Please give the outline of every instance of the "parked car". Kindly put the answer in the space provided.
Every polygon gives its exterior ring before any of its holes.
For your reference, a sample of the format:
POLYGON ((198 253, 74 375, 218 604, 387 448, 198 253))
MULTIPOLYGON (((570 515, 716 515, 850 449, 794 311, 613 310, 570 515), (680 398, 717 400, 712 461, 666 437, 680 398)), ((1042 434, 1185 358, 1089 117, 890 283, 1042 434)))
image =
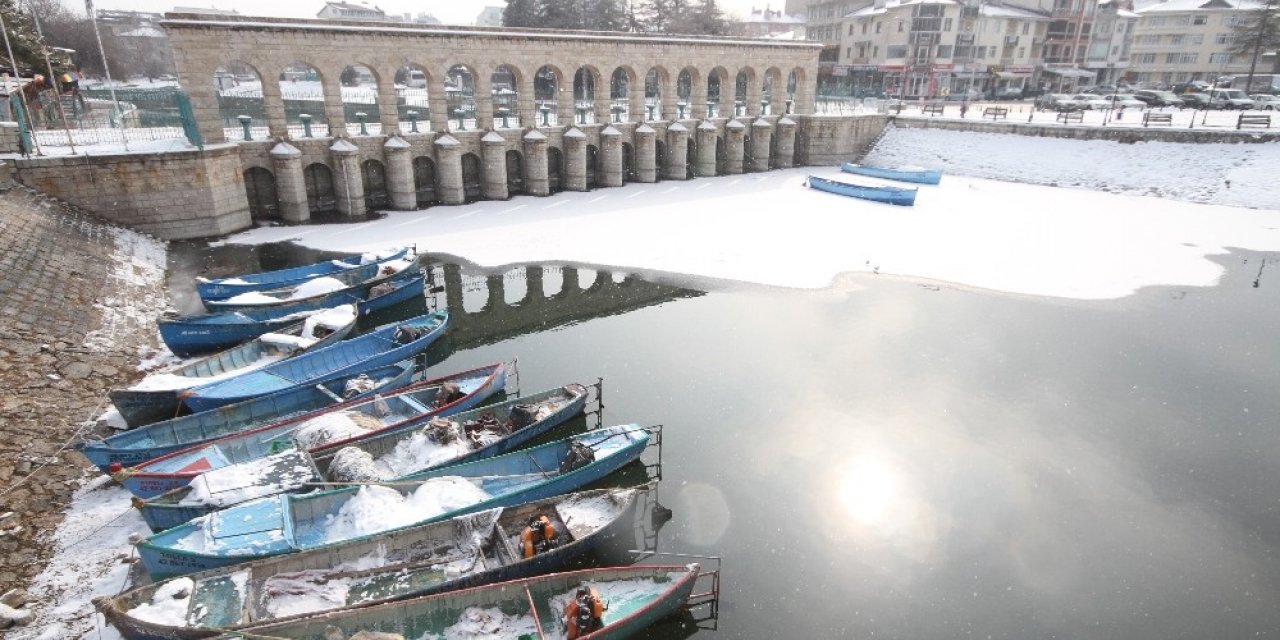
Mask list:
POLYGON ((1072 95, 1072 99, 1079 103, 1083 109, 1105 109, 1110 107, 1110 102, 1099 95, 1087 94, 1083 94, 1072 95))
POLYGON ((993 99, 1000 100, 1016 100, 1022 98, 1022 89, 1018 87, 1002 87, 995 89, 992 93, 993 99))
POLYGON ((974 101, 982 99, 982 93, 977 89, 971 88, 967 90, 952 92, 945 97, 945 100, 950 101, 974 101))
POLYGON ((1174 85, 1172 90, 1179 95, 1190 93, 1206 92, 1212 87, 1206 82, 1197 80, 1193 80, 1185 83, 1174 85))
POLYGON ((1226 107, 1226 100, 1215 94, 1212 98, 1206 93, 1188 93, 1181 96, 1185 107, 1196 109, 1221 109, 1226 107))
POLYGON ((1134 98, 1154 107, 1171 106, 1182 106, 1184 101, 1171 91, 1157 90, 1149 90, 1145 89, 1136 91, 1132 94, 1134 98))
POLYGON ((1099 95, 1104 95, 1113 93, 1117 91, 1117 87, 1110 85, 1098 85, 1079 89, 1080 93, 1099 95))
POLYGON ((1148 105, 1144 102, 1137 99, 1131 94, 1110 94, 1102 97, 1108 102, 1108 108, 1142 109, 1148 105))
POLYGON ((1252 109, 1254 106, 1254 101, 1240 89, 1233 89, 1227 88, 1214 91, 1215 97, 1221 97, 1226 103, 1224 108, 1244 110, 1252 109))
POLYGON ((1254 94, 1249 97, 1255 101, 1254 108, 1260 110, 1280 110, 1280 96, 1276 96, 1268 94, 1254 94))

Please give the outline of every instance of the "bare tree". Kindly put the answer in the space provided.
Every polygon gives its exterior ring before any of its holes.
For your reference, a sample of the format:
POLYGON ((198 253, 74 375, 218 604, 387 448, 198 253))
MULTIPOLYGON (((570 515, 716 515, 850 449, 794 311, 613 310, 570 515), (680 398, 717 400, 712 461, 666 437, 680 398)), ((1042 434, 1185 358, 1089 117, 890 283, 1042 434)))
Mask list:
POLYGON ((1248 12, 1243 20, 1235 25, 1235 37, 1231 47, 1228 51, 1231 55, 1250 55, 1250 66, 1245 88, 1246 93, 1251 92, 1259 56, 1264 51, 1280 48, 1280 0, 1263 0, 1262 6, 1248 12))

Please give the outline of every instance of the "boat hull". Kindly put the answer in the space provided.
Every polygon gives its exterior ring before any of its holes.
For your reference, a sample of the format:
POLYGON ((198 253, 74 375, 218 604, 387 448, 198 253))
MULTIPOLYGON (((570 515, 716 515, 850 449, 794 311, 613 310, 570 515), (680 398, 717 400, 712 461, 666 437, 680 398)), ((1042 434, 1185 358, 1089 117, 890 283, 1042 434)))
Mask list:
POLYGON ((909 170, 861 165, 846 162, 841 164, 841 170, 847 173, 894 180, 904 182, 933 185, 939 184, 943 173, 937 170, 909 170))
POLYGON ((850 197, 900 206, 910 206, 914 205, 917 190, 888 187, 874 187, 841 182, 813 176, 809 176, 807 181, 810 187, 822 191, 850 197))
MULTIPOLYGON (((206 302, 225 299, 244 293, 297 285, 319 277, 329 276, 359 267, 363 255, 348 255, 337 259, 286 269, 212 280, 196 279, 196 291, 201 300, 206 302), (350 266, 340 266, 335 262, 341 262, 350 266)), ((376 259, 376 264, 398 260, 406 256, 412 250, 406 247, 376 259)))

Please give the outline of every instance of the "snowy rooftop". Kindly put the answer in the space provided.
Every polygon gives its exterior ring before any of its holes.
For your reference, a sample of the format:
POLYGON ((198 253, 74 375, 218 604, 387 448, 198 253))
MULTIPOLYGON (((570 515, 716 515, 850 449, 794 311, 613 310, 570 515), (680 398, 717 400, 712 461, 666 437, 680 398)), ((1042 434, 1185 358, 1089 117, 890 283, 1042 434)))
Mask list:
POLYGON ((1166 0, 1136 8, 1136 12, 1142 15, 1156 13, 1190 12, 1202 10, 1235 11, 1248 11, 1260 8, 1262 3, 1252 0, 1166 0))

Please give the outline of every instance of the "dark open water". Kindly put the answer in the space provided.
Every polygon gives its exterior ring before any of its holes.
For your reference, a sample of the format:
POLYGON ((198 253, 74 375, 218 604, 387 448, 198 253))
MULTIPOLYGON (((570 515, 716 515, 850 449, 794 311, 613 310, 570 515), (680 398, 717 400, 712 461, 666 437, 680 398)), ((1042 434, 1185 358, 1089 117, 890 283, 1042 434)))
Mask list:
MULTIPOLYGON (((674 513, 656 537, 659 551, 723 556, 723 595, 719 618, 698 629, 687 619, 652 628, 646 638, 1180 638, 1280 638, 1280 258, 1239 252, 1217 258, 1227 272, 1217 288, 1153 288, 1121 301, 1081 302, 1011 296, 877 277, 857 277, 825 291, 799 291, 711 283, 669 276, 633 277, 555 266, 499 273, 436 263, 433 277, 467 313, 454 313, 449 334, 432 352, 438 374, 518 357, 521 389, 529 393, 571 382, 605 378, 604 423, 664 424, 663 479, 656 497, 674 513), (524 297, 530 284, 551 295, 524 297)), ((290 247, 187 247, 172 250, 174 286, 197 271, 216 276, 313 261, 324 254, 290 247)))

